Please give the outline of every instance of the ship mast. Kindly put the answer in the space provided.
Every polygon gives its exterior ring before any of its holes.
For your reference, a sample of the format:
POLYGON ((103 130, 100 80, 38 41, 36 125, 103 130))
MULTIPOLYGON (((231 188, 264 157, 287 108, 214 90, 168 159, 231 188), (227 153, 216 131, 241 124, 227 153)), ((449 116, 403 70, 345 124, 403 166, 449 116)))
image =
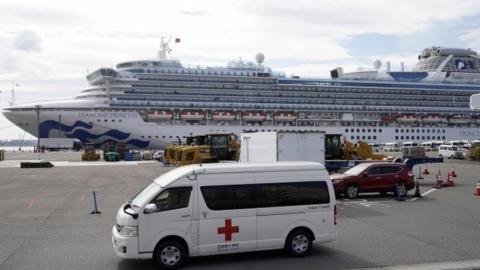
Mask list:
POLYGON ((167 41, 165 36, 162 36, 161 39, 160 44, 160 48, 157 55, 158 59, 161 60, 167 59, 167 54, 170 54, 172 50, 169 46, 169 44, 172 38, 172 36, 169 37, 167 41))
POLYGON ((14 87, 17 86, 17 87, 20 86, 19 84, 12 80, 11 83, 12 83, 11 92, 11 100, 9 101, 9 105, 12 106, 16 105, 15 104, 15 98, 14 87))

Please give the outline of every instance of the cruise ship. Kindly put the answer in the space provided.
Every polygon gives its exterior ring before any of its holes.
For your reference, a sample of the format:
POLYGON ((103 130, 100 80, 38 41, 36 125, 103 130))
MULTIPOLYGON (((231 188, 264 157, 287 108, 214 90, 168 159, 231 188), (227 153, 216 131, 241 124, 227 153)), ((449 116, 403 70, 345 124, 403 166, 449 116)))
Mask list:
POLYGON ((42 138, 55 137, 69 137, 100 145, 112 141, 125 143, 134 148, 160 149, 173 142, 183 141, 186 136, 216 132, 233 132, 237 134, 244 132, 294 130, 319 130, 334 134, 342 134, 344 139, 355 142, 361 140, 371 143, 400 142, 410 141, 419 142, 428 141, 471 140, 480 138, 480 113, 469 108, 470 97, 480 92, 480 60, 475 51, 468 49, 433 47, 424 49, 418 57, 418 62, 411 71, 390 71, 389 63, 382 70, 380 61, 376 61, 372 70, 346 73, 341 67, 333 69, 328 79, 289 77, 283 73, 273 71, 264 65, 264 55, 260 53, 256 55, 254 63, 240 60, 231 61, 224 67, 186 67, 178 60, 167 57, 171 50, 168 41, 162 41, 156 60, 139 60, 119 63, 115 68, 101 68, 87 75, 89 87, 70 100, 31 103, 12 106, 3 110, 3 114, 13 123, 34 136, 42 138))

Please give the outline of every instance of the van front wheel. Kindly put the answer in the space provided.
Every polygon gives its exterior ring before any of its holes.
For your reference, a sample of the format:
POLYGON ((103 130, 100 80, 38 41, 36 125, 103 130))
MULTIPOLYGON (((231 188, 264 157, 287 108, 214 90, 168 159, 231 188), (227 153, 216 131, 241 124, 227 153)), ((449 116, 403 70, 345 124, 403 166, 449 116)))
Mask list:
POLYGON ((174 240, 167 240, 156 247, 154 254, 154 260, 158 266, 162 269, 178 269, 182 265, 185 260, 186 254, 185 248, 182 243, 174 240))
POLYGON ((311 252, 312 246, 312 237, 310 233, 305 230, 301 229, 297 230, 296 230, 289 234, 287 238, 285 248, 286 250, 291 256, 296 257, 302 257, 307 255, 311 252))

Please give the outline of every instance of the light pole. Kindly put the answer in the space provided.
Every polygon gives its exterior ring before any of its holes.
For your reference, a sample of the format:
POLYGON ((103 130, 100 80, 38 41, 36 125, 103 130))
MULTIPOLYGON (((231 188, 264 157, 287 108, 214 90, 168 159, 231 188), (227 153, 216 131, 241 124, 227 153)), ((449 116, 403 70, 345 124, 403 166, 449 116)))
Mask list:
POLYGON ((35 105, 37 117, 37 146, 38 160, 40 160, 40 105, 35 105))

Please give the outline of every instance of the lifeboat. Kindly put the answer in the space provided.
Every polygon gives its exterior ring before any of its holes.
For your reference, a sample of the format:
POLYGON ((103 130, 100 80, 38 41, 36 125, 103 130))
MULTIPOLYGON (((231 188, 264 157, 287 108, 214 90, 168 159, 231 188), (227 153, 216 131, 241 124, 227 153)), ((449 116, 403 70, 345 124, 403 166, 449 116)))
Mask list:
POLYGON ((199 120, 203 120, 205 117, 205 113, 201 111, 182 111, 180 115, 180 119, 185 120, 194 120, 198 121, 199 120))
POLYGON ((147 116, 149 120, 169 120, 173 118, 173 114, 171 111, 161 110, 160 111, 156 110, 148 113, 147 116))
POLYGON ((292 121, 296 120, 297 116, 295 113, 291 112, 276 112, 272 114, 274 115, 273 116, 274 120, 279 121, 292 121))
POLYGON ((439 123, 444 121, 444 119, 441 115, 437 114, 426 114, 428 115, 424 115, 421 117, 421 121, 425 123, 439 123))
POLYGON ((213 120, 220 121, 230 121, 235 120, 236 116, 234 112, 224 111, 213 111, 211 115, 213 120))
POLYGON ((400 114, 395 118, 397 122, 402 123, 412 123, 418 121, 418 116, 414 114, 400 114))
POLYGON ((262 112, 246 112, 242 113, 242 119, 245 121, 264 121, 266 118, 266 113, 262 112))
POLYGON ((448 117, 448 122, 454 124, 467 124, 471 122, 472 121, 472 117, 468 115, 455 114, 448 117))

